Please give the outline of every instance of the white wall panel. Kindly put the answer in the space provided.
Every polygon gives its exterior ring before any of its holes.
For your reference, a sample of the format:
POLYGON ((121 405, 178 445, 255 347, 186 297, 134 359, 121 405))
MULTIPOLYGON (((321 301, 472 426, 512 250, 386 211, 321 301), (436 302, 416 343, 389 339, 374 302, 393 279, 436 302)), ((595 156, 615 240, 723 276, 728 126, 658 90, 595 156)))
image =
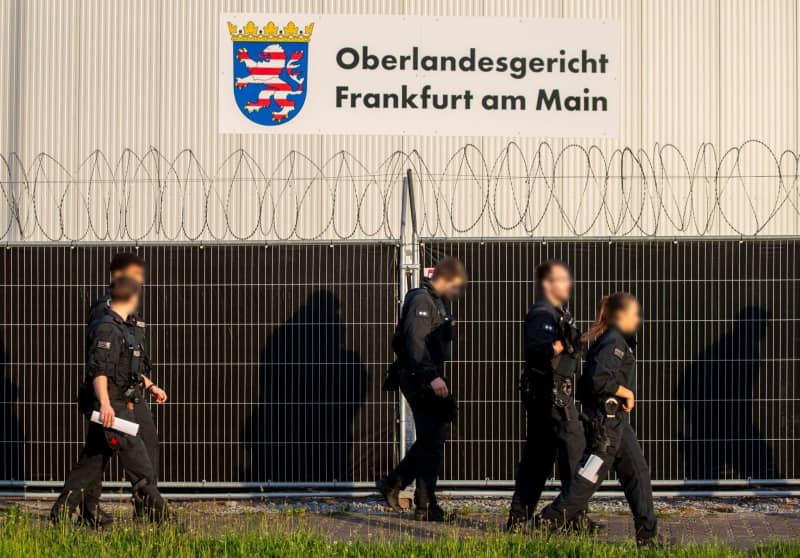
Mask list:
POLYGON ((439 236, 592 236, 790 234, 798 233, 797 153, 800 122, 798 111, 798 0, 550 0, 540 1, 296 0, 126 1, 76 0, 7 0, 0 4, 0 72, 9 78, 0 87, 0 154, 22 163, 3 167, 1 180, 8 200, 0 204, 0 227, 6 239, 189 239, 354 238, 373 235, 392 236, 397 232, 400 181, 404 167, 414 167, 424 233, 439 236), (612 140, 557 138, 483 138, 478 129, 472 137, 222 135, 217 133, 218 17, 223 11, 332 13, 606 18, 621 22, 620 100, 623 105, 619 137, 612 140))

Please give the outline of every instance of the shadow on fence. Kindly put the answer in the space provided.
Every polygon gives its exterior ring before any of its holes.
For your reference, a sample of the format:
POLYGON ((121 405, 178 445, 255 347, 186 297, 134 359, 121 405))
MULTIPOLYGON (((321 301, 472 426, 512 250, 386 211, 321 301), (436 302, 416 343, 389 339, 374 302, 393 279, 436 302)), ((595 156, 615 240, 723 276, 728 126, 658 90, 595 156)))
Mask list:
POLYGON ((359 355, 346 349, 339 299, 330 291, 320 290, 311 294, 300 308, 267 339, 261 352, 260 365, 260 402, 241 432, 241 443, 250 460, 240 471, 241 480, 251 482, 346 482, 354 479, 354 420, 366 398, 367 372, 359 355))
POLYGON ((770 443, 761 432, 754 411, 754 402, 759 386, 763 355, 762 345, 766 336, 769 314, 763 307, 751 306, 743 309, 737 316, 730 331, 717 340, 696 357, 686 371, 684 383, 678 387, 677 393, 685 418, 683 438, 685 475, 690 479, 740 479, 753 478, 760 479, 783 478, 775 461, 770 443))
POLYGON ((24 437, 15 408, 18 398, 18 387, 8 374, 7 369, 7 356, 1 338, 0 340, 0 480, 20 480, 24 478, 24 437))

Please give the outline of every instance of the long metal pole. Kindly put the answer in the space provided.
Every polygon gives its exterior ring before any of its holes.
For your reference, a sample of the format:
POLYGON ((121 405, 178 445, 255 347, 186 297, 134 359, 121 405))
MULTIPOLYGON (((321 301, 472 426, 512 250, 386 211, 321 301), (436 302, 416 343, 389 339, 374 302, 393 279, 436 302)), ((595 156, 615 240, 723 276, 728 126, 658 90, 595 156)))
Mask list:
MULTIPOLYGON (((408 291, 417 286, 418 274, 419 269, 416 214, 414 203, 413 186, 411 179, 411 173, 409 169, 403 179, 400 222, 400 239, 399 292, 399 304, 398 317, 402 311, 402 305, 408 291), (411 220, 411 232, 407 227, 407 216, 410 212, 411 220)), ((400 448, 401 458, 405 456, 408 450, 414 441, 414 429, 413 418, 408 403, 401 393, 400 398, 400 448)))
MULTIPOLYGON (((416 211, 414 199, 414 190, 411 170, 408 168, 404 181, 404 190, 403 207, 409 211, 412 225, 409 242, 407 240, 409 236, 406 230, 403 239, 404 243, 403 257, 405 261, 403 270, 405 278, 401 286, 402 295, 400 304, 402 309, 402 303, 408 290, 418 287, 419 273, 419 245, 418 241, 416 211)), ((407 451, 415 441, 415 432, 413 418, 408 402, 401 395, 403 411, 403 447, 407 451)))
MULTIPOLYGON (((405 237, 406 233, 406 223, 408 183, 404 176, 402 188, 401 201, 400 239, 401 245, 400 247, 398 277, 399 284, 398 319, 402 311, 402 305, 407 292, 407 285, 405 263, 405 259, 407 250, 405 237)), ((407 402, 401 393, 399 397, 400 406, 399 413, 400 459, 404 458, 407 452, 406 426, 408 415, 408 406, 407 402)))

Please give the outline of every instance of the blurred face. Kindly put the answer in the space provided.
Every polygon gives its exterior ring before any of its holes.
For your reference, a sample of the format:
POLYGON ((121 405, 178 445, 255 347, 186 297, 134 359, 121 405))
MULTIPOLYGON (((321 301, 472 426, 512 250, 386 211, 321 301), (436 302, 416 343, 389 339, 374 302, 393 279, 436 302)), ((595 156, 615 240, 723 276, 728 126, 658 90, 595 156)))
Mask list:
POLYGON ((144 268, 138 265, 130 265, 122 269, 116 271, 112 275, 112 279, 117 278, 123 276, 127 277, 135 281, 140 285, 144 285, 145 279, 145 272, 144 268))
POLYGON ((467 282, 465 278, 461 277, 449 278, 451 279, 439 278, 434 280, 433 285, 439 295, 448 300, 453 300, 459 296, 467 282))
POLYGON ((138 307, 140 299, 140 290, 137 290, 137 292, 131 295, 127 300, 119 299, 111 302, 112 307, 120 314, 130 314, 136 311, 138 307))
POLYGON ((639 303, 632 299, 625 307, 618 312, 615 318, 615 324, 620 331, 626 334, 632 334, 636 332, 641 322, 641 312, 639 303))
POLYGON ((554 266, 551 271, 550 276, 542 282, 544 293, 549 299, 555 300, 563 304, 569 300, 572 288, 572 278, 569 270, 561 266, 554 266))
POLYGON ((133 311, 138 308, 140 299, 140 292, 139 292, 132 297, 129 302, 126 302, 125 305, 127 307, 132 311, 133 311))

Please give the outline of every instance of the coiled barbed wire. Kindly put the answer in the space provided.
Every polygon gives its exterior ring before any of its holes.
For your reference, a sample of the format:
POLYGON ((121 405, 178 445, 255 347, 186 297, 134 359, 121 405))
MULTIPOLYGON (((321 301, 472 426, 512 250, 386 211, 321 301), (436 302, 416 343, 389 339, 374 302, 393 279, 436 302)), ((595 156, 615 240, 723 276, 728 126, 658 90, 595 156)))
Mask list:
POLYGON ((0 158, 0 240, 5 241, 268 241, 273 240, 396 239, 399 233, 402 180, 407 168, 412 169, 420 237, 630 236, 795 234, 798 226, 798 153, 788 150, 778 153, 759 140, 750 140, 722 152, 709 142, 699 146, 692 159, 672 144, 655 145, 651 152, 626 148, 605 151, 598 145, 569 144, 558 149, 543 141, 530 153, 512 141, 492 159, 476 145, 464 145, 435 170, 419 151, 395 151, 373 169, 343 150, 320 163, 294 150, 270 168, 243 149, 233 152, 210 174, 190 149, 169 158, 153 147, 141 155, 127 149, 113 162, 103 151, 92 152, 73 172, 51 155, 41 153, 27 165, 15 154, 0 158))

